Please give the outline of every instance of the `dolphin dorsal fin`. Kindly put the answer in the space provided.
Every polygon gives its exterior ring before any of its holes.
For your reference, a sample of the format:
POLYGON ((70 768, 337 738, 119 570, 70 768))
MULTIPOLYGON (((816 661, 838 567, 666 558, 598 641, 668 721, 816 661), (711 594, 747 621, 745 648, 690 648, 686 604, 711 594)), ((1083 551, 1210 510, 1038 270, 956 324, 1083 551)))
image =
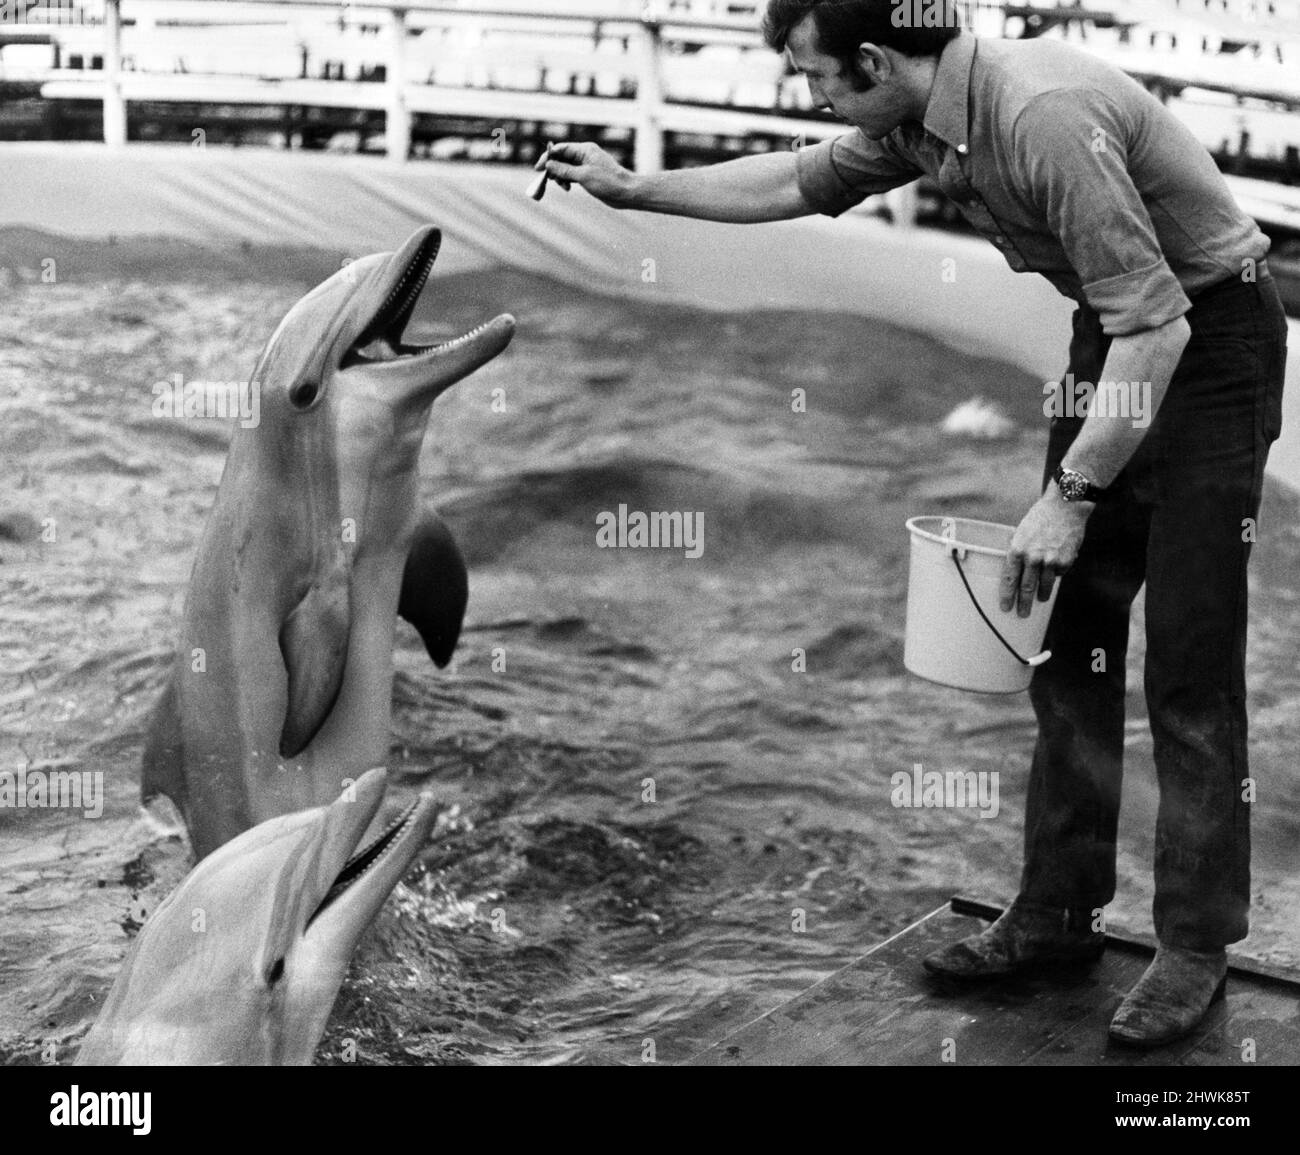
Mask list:
POLYGON ((141 802, 146 804, 161 795, 168 797, 181 813, 187 813, 188 799, 183 763, 183 739, 176 685, 176 675, 173 669, 151 714, 142 761, 141 802))
POLYGON ((465 561, 449 529, 437 515, 428 512, 422 520, 415 533, 404 570, 398 609, 399 615, 417 629, 432 660, 439 669, 449 663, 458 640, 468 599, 468 580, 465 561))

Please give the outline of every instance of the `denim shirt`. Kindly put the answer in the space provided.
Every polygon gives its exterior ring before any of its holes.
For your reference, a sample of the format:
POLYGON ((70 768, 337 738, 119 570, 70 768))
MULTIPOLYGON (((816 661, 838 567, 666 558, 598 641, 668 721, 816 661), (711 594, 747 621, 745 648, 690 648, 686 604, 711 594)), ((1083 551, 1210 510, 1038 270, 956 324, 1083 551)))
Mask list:
POLYGON ((979 38, 964 32, 943 50, 923 123, 908 122, 877 142, 856 130, 797 152, 799 188, 814 210, 835 217, 866 198, 929 174, 975 229, 999 248, 1014 271, 1042 273, 1065 295, 1096 310, 1108 335, 1119 336, 1155 328, 1188 312, 1190 294, 1240 273, 1266 256, 1270 241, 1237 205, 1211 156, 1186 126, 1124 72, 1071 46, 1045 39, 1017 41, 979 38))

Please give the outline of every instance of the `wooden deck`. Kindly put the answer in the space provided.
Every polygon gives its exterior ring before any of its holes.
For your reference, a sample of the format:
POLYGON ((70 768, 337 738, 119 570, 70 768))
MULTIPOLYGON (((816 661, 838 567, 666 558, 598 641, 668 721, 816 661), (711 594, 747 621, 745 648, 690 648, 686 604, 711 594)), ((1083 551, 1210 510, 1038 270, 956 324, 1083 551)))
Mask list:
POLYGON ((1300 1064, 1300 976, 1231 957, 1226 998, 1213 1007, 1193 1036, 1145 1053, 1108 1042, 1107 1027, 1121 1000, 1147 967, 1155 944, 1136 936, 1109 935, 1106 954, 1096 967, 1051 978, 1017 978, 970 987, 946 987, 929 978, 919 961, 931 951, 981 929, 1001 911, 970 900, 954 899, 843 969, 693 1057, 694 1065, 931 1065, 1242 1066, 1247 1040, 1253 1040, 1255 1065, 1272 1066, 1300 1064))

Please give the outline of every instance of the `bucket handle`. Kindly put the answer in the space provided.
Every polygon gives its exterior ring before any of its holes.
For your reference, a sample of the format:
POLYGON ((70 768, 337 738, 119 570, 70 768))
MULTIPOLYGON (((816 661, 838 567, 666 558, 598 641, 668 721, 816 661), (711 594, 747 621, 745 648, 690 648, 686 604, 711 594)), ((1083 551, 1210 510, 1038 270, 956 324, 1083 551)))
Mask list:
POLYGON ((950 542, 947 550, 955 565, 962 582, 971 601, 981 618, 1001 644, 1021 665, 1033 668, 1043 665, 1052 657, 1051 651, 1046 650, 1032 658, 1025 658, 1008 642, 989 618, 979 603, 964 572, 961 562, 967 551, 955 539, 956 525, 949 519, 945 519, 942 530, 942 536, 950 542))

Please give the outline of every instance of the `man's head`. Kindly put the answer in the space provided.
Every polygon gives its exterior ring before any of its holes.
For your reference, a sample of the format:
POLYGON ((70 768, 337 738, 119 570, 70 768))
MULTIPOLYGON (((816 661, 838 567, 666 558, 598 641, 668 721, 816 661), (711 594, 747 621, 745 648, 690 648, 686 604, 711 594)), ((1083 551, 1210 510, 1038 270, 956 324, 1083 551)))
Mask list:
POLYGON ((764 39, 773 50, 785 53, 792 68, 805 74, 816 107, 828 110, 862 130, 869 138, 880 139, 909 119, 922 120, 940 53, 961 30, 954 0, 770 0, 763 19, 764 39))

